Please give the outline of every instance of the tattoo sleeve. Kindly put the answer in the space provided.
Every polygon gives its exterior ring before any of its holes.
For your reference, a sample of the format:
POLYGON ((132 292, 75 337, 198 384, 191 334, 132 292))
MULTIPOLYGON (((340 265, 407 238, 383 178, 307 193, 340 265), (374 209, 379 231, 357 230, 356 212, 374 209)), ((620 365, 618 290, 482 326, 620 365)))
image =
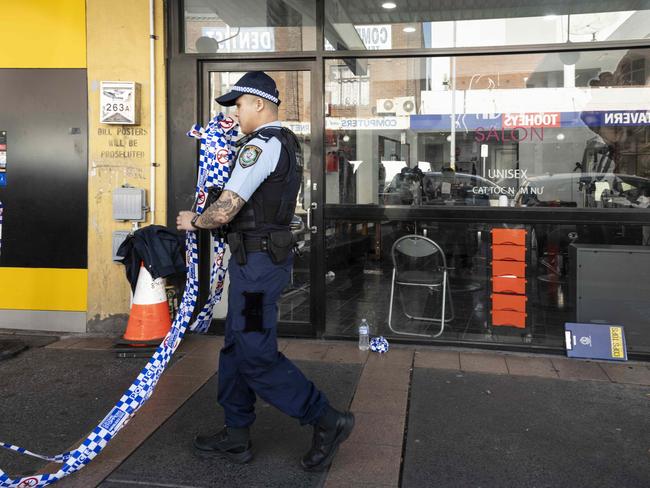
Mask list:
POLYGON ((229 190, 224 190, 217 201, 208 207, 202 214, 197 221, 199 228, 212 229, 217 228, 231 221, 243 206, 247 202, 235 193, 229 190))

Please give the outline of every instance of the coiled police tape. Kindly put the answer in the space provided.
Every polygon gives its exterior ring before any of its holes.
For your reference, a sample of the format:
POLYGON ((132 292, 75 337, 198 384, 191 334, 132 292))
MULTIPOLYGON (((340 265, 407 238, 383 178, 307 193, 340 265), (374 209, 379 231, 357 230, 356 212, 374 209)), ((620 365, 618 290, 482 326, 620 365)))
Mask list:
MULTIPOLYGON (((198 274, 198 248, 196 232, 186 232, 186 286, 178 313, 169 332, 135 380, 111 410, 75 450, 52 456, 41 455, 11 444, 0 442, 0 447, 41 459, 64 464, 58 472, 13 479, 0 470, 0 488, 30 488, 47 486, 81 469, 95 458, 146 402, 151 396, 160 377, 183 339, 197 302, 199 289, 198 274)), ((203 212, 209 187, 222 188, 230 177, 230 165, 236 155, 234 142, 237 132, 234 120, 220 113, 208 123, 206 128, 196 125, 186 134, 200 140, 199 167, 195 201, 197 214, 203 212)), ((225 243, 223 239, 214 239, 214 259, 210 277, 210 297, 189 330, 199 332, 207 331, 211 320, 213 307, 221 298, 226 270, 223 266, 225 243)))

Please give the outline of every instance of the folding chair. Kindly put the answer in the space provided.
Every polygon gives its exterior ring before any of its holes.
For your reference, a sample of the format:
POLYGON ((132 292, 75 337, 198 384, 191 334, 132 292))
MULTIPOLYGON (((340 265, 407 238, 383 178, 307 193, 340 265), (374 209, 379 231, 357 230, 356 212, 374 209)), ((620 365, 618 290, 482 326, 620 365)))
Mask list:
POLYGON ((391 254, 393 265, 393 269, 388 324, 390 330, 397 334, 425 337, 438 337, 443 333, 446 322, 454 319, 453 301, 451 295, 445 255, 441 247, 431 239, 420 235, 413 234, 401 237, 392 245, 391 254), (434 317, 422 317, 408 314, 404 301, 403 292, 404 287, 425 287, 430 291, 441 292, 441 311, 440 318, 434 317), (400 301, 404 315, 413 320, 433 322, 440 322, 440 331, 434 335, 409 332, 392 328, 392 315, 395 290, 396 285, 399 289, 400 301), (446 309, 447 295, 449 295, 449 317, 446 317, 446 309))

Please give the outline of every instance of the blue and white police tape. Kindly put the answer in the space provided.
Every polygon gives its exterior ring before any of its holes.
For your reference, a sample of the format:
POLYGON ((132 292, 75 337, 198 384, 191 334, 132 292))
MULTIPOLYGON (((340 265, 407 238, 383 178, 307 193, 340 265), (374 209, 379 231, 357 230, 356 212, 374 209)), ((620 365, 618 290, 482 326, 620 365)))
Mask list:
POLYGON ((389 344, 387 340, 382 336, 371 338, 370 343, 370 350, 378 353, 382 354, 387 352, 389 348, 389 344))
MULTIPOLYGON (((114 407, 75 450, 51 456, 34 453, 16 445, 0 442, 0 447, 63 465, 57 472, 17 478, 11 478, 0 469, 0 488, 30 488, 47 486, 81 469, 95 458, 115 435, 120 431, 151 396, 159 379, 182 340, 188 327, 199 332, 207 330, 211 319, 212 307, 221 297, 225 272, 223 265, 224 243, 216 240, 214 247, 215 256, 210 279, 211 294, 205 306, 194 323, 189 325, 198 297, 198 248, 196 234, 190 231, 186 235, 186 264, 187 276, 185 290, 178 313, 170 330, 131 386, 127 389, 114 407)), ((207 192, 211 186, 224 187, 230 172, 230 164, 235 158, 234 138, 237 134, 235 121, 219 113, 205 129, 196 125, 188 134, 201 140, 198 181, 195 200, 197 213, 203 212, 207 192)))

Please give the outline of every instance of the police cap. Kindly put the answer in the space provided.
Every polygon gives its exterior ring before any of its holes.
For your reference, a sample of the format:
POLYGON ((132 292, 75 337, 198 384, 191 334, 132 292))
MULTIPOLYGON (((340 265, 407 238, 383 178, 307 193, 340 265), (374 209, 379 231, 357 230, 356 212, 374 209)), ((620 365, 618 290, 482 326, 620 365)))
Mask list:
POLYGON ((280 104, 279 95, 275 82, 272 78, 262 71, 253 71, 247 73, 241 78, 236 83, 231 89, 231 91, 215 99, 217 103, 223 106, 232 106, 236 104, 236 100, 241 96, 245 94, 249 94, 266 99, 278 105, 280 104))

